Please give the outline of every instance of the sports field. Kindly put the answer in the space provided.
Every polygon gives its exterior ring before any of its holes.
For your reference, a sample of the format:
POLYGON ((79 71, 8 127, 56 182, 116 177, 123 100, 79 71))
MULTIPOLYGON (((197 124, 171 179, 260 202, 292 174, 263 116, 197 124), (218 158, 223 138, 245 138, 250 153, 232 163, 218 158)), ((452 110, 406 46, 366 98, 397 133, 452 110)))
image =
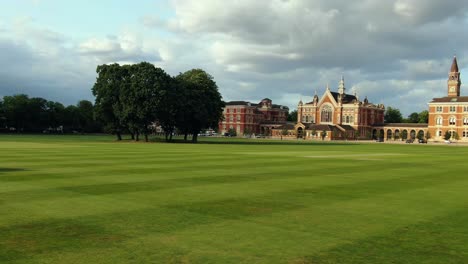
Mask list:
POLYGON ((266 263, 412 263, 468 263, 468 148, 454 145, 382 144, 334 144, 272 141, 214 140, 199 144, 181 144, 114 142, 113 137, 97 136, 0 136, 0 263, 266 263))

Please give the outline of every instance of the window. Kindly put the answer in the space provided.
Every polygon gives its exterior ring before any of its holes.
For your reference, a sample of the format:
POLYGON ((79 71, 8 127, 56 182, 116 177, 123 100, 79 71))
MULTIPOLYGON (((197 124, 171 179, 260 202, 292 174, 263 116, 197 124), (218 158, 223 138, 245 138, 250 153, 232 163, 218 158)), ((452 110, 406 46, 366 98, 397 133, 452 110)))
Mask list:
POLYGON ((442 125, 443 119, 443 118, 439 116, 439 117, 436 118, 436 125, 442 125))
POLYGON ((464 117, 463 121, 463 125, 466 125, 464 126, 468 125, 468 117, 464 117))
POLYGON ((454 106, 450 106, 450 112, 456 112, 456 107, 454 106))
POLYGON ((464 106, 463 109, 464 112, 468 112, 468 106, 464 106))
POLYGON ((440 137, 442 136, 442 131, 440 130, 437 131, 437 136, 440 137))
POLYGON ((467 133, 468 134, 466 131, 463 131, 462 134, 463 137, 467 137, 467 133))
POLYGON ((455 125, 456 123, 456 118, 454 117, 450 117, 449 121, 449 125, 455 125))
POLYGON ((239 115, 237 115, 237 121, 240 122, 241 120, 241 116, 239 115))
POLYGON ((233 118, 232 114, 229 118, 229 120, 232 124, 233 120, 233 118))
POLYGON ((443 107, 441 106, 437 106, 436 109, 437 112, 443 112, 443 107))
POLYGON ((322 107, 321 114, 321 122, 332 122, 333 118, 333 113, 332 108, 328 105, 326 105, 322 107))

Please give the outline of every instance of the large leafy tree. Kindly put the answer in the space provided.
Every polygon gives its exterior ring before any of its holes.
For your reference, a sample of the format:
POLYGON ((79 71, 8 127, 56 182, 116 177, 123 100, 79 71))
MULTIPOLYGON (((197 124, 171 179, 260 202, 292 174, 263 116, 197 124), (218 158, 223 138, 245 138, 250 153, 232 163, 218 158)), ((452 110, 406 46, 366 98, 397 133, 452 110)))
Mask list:
POLYGON ((222 112, 224 105, 216 83, 211 75, 200 69, 193 69, 177 76, 177 85, 179 85, 183 91, 183 106, 179 109, 179 113, 177 122, 177 126, 185 133, 189 132, 193 135, 192 142, 197 142, 198 133, 204 128, 215 127, 222 118, 222 112))
POLYGON ((177 85, 175 78, 171 78, 171 81, 169 85, 162 86, 159 92, 160 98, 158 106, 156 110, 156 114, 159 125, 163 128, 165 135, 166 141, 172 140, 172 136, 174 132, 177 122, 178 115, 182 117, 183 116, 184 102, 181 98, 185 98, 183 85, 177 85))
POLYGON ((418 123, 419 121, 419 114, 416 112, 411 113, 408 117, 407 121, 409 122, 407 123, 418 123))
POLYGON ((144 134, 145 138, 145 141, 148 141, 149 127, 156 120, 158 107, 162 90, 167 90, 171 83, 171 77, 162 70, 147 62, 141 62, 141 63, 130 66, 129 71, 130 75, 129 82, 121 92, 121 96, 120 100, 123 106, 123 115, 129 126, 133 130, 136 135, 138 141, 138 136, 140 132, 144 134))
POLYGON ((65 109, 64 105, 58 102, 50 101, 49 100, 46 104, 46 110, 48 123, 49 127, 55 130, 64 125, 65 117, 65 109))
POLYGON ((110 65, 102 65, 98 66, 96 71, 98 76, 92 90, 93 95, 96 97, 95 102, 95 111, 97 116, 104 123, 107 130, 116 134, 118 140, 122 140, 122 133, 125 128, 123 117, 123 106, 121 102, 121 92, 124 88, 129 77, 128 67, 123 67, 118 64, 112 64, 110 65))
POLYGON ((402 115, 399 109, 390 107, 387 107, 386 112, 385 110, 384 121, 386 123, 401 123, 403 119, 402 116, 402 115))
POLYGON ((4 96, 3 100, 4 114, 6 118, 7 124, 10 128, 11 127, 15 128, 17 132, 23 131, 28 122, 28 117, 29 97, 23 93, 18 95, 8 96, 4 96))
POLYGON ((6 120, 5 112, 4 107, 3 100, 0 100, 0 132, 3 128, 4 129, 7 127, 6 120))

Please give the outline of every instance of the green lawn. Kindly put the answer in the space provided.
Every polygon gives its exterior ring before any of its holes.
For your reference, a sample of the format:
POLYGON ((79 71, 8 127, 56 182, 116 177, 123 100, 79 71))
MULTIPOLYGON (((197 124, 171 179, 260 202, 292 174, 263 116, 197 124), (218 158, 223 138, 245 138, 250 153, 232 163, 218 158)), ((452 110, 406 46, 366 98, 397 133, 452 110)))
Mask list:
POLYGON ((468 147, 440 145, 339 144, 269 141, 201 139, 209 141, 201 144, 181 144, 114 142, 111 136, 14 136, 0 135, 0 263, 266 263, 412 263, 468 263, 468 147))

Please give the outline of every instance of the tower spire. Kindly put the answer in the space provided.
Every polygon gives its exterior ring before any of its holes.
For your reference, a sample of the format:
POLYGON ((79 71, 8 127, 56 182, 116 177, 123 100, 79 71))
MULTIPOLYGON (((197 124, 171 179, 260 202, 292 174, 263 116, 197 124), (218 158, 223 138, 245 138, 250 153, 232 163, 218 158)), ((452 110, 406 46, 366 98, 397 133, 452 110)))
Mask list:
POLYGON ((459 70, 456 56, 454 56, 451 67, 447 82, 448 86, 448 97, 456 97, 460 96, 460 89, 461 83, 460 74, 459 70))
POLYGON ((342 74, 341 79, 339 83, 338 92, 340 94, 344 94, 345 92, 344 76, 342 74))
POLYGON ((456 56, 454 56, 451 67, 451 72, 459 72, 458 64, 457 61, 456 56))

